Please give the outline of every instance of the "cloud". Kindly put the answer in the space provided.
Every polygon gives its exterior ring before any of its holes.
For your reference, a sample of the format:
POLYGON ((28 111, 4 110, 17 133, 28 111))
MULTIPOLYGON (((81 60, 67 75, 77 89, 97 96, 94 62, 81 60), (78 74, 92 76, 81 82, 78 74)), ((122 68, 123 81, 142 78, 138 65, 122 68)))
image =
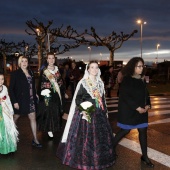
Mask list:
MULTIPOLYGON (((84 1, 76 0, 73 1, 69 0, 61 0, 63 1, 55 0, 13 0, 7 0, 1 2, 0 11, 0 21, 1 25, 0 34, 0 38, 4 38, 10 41, 21 41, 23 38, 27 41, 34 41, 34 38, 27 35, 24 30, 27 28, 26 21, 35 18, 42 22, 47 23, 50 19, 54 22, 52 27, 60 27, 62 23, 65 26, 70 25, 79 31, 83 31, 84 29, 88 29, 92 26, 96 29, 97 33, 103 36, 109 35, 113 31, 119 33, 122 31, 127 34, 132 32, 134 29, 138 29, 138 33, 128 41, 124 43, 122 47, 115 52, 121 57, 124 53, 129 54, 125 56, 140 55, 140 26, 136 24, 136 20, 140 18, 147 21, 147 25, 143 26, 143 50, 153 50, 158 42, 161 43, 161 48, 165 50, 169 48, 169 44, 170 38, 169 33, 170 33, 169 29, 170 25, 169 21, 170 15, 169 11, 170 7, 170 3, 167 2, 167 0, 138 0, 140 1, 132 0, 88 0, 84 1)), ((75 55, 80 52, 79 48, 71 52, 75 55)), ((95 55, 97 56, 101 48, 95 50, 95 55)), ((81 48, 81 52, 87 53, 87 49, 81 48)), ((108 51, 103 49, 103 53, 109 53, 108 51)))

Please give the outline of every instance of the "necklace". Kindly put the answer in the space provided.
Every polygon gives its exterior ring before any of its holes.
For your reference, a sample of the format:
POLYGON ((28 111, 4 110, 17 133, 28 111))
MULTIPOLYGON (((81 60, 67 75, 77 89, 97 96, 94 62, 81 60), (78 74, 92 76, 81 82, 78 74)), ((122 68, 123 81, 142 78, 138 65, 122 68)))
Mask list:
POLYGON ((49 64, 47 68, 50 70, 54 71, 55 70, 55 66, 49 66, 49 64))

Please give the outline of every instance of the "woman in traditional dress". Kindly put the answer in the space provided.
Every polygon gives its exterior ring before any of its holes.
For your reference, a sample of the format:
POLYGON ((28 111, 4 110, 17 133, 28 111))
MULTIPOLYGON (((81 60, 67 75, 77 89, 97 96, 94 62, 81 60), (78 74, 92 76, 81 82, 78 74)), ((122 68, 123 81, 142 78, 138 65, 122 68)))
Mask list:
POLYGON ((62 161, 62 163, 71 167, 79 169, 88 170, 94 169, 96 170, 105 168, 111 166, 115 163, 115 154, 113 151, 113 141, 114 139, 111 127, 108 120, 108 112, 106 106, 105 93, 104 89, 104 85, 100 77, 100 70, 97 61, 90 61, 86 68, 84 76, 79 82, 76 89, 72 102, 68 118, 62 138, 57 150, 57 155, 62 161), (83 105, 86 103, 91 103, 91 107, 87 107, 87 105, 83 105), (82 106, 85 109, 82 112, 82 106))
POLYGON ((53 138, 53 133, 56 131, 60 130, 62 126, 62 118, 63 110, 62 105, 64 102, 63 100, 65 92, 62 79, 58 68, 55 64, 55 57, 53 53, 48 53, 47 56, 47 66, 42 69, 40 76, 38 89, 39 101, 37 119, 38 129, 45 132, 48 132, 49 137, 53 138))
POLYGON ((39 142, 37 138, 37 131, 36 118, 35 114, 37 109, 37 98, 36 91, 35 80, 33 72, 28 67, 28 58, 24 56, 20 56, 18 60, 18 63, 19 69, 15 70, 17 71, 12 72, 10 82, 9 91, 11 100, 14 110, 14 120, 16 124, 18 119, 21 115, 28 115, 29 121, 30 119, 30 124, 33 136, 32 145, 36 147, 41 148, 42 146, 39 142))
POLYGON ((3 86, 4 80, 4 76, 1 72, 0 75, 0 154, 7 154, 13 152, 14 152, 17 150, 18 132, 15 125, 13 118, 13 116, 14 112, 12 106, 8 93, 7 87, 4 84, 3 86))

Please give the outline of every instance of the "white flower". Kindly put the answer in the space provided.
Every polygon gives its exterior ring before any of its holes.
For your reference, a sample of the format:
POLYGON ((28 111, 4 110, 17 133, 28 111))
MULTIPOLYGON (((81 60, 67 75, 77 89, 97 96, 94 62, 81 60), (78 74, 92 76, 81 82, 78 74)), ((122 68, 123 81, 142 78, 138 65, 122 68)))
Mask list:
POLYGON ((80 104, 83 109, 85 109, 85 110, 93 105, 91 102, 87 101, 86 101, 84 102, 83 102, 80 104))
POLYGON ((90 124, 91 122, 91 112, 92 114, 95 110, 95 109, 92 103, 88 101, 84 101, 86 102, 82 102, 79 107, 80 111, 81 111, 80 114, 83 114, 82 119, 84 119, 88 121, 90 124))
POLYGON ((45 89, 41 91, 41 95, 43 96, 50 97, 50 95, 51 91, 49 89, 45 89))

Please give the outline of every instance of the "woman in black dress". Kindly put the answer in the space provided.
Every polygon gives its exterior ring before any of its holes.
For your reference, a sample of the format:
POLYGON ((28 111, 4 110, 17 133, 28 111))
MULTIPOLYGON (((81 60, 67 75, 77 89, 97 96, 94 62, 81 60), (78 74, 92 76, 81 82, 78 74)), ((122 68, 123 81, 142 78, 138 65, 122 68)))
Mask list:
POLYGON ((47 66, 42 69, 44 70, 41 71, 38 88, 39 102, 38 108, 37 121, 38 129, 45 132, 48 132, 49 137, 53 137, 53 133, 56 131, 60 130, 62 126, 62 118, 63 110, 62 105, 64 102, 64 98, 65 90, 63 85, 63 81, 60 74, 59 70, 57 66, 55 66, 55 57, 53 53, 48 53, 47 56, 47 66))
POLYGON ((30 122, 31 128, 33 135, 32 145, 38 147, 42 147, 37 138, 37 133, 36 118, 35 114, 37 107, 37 99, 36 92, 35 81, 33 72, 29 69, 28 68, 28 61, 27 57, 23 56, 21 56, 20 58, 19 56, 18 63, 19 69, 15 71, 11 74, 9 90, 11 100, 14 110, 14 119, 15 123, 17 122, 18 118, 22 115, 28 115, 30 122))
POLYGON ((79 82, 76 89, 72 102, 67 122, 63 135, 61 142, 57 150, 57 156, 61 159, 63 164, 67 165, 74 168, 79 169, 87 170, 94 169, 96 170, 105 168, 111 166, 115 163, 115 157, 113 149, 113 141, 114 139, 111 127, 108 120, 108 114, 106 106, 105 96, 104 85, 100 77, 100 70, 97 61, 92 61, 87 65, 84 76, 79 82), (80 106, 87 105, 87 103, 92 104, 91 111, 89 110, 90 115, 91 119, 89 119, 87 112, 80 109, 80 106))
POLYGON ((118 123, 117 125, 121 128, 115 136, 114 147, 115 148, 121 139, 130 132, 131 129, 138 129, 139 135, 139 140, 142 152, 141 161, 147 165, 149 167, 153 168, 154 164, 149 160, 147 153, 147 138, 148 116, 148 110, 151 106, 149 94, 147 89, 146 84, 144 77, 144 62, 142 58, 140 57, 133 57, 122 70, 123 78, 120 88, 119 92, 118 113, 118 123))

